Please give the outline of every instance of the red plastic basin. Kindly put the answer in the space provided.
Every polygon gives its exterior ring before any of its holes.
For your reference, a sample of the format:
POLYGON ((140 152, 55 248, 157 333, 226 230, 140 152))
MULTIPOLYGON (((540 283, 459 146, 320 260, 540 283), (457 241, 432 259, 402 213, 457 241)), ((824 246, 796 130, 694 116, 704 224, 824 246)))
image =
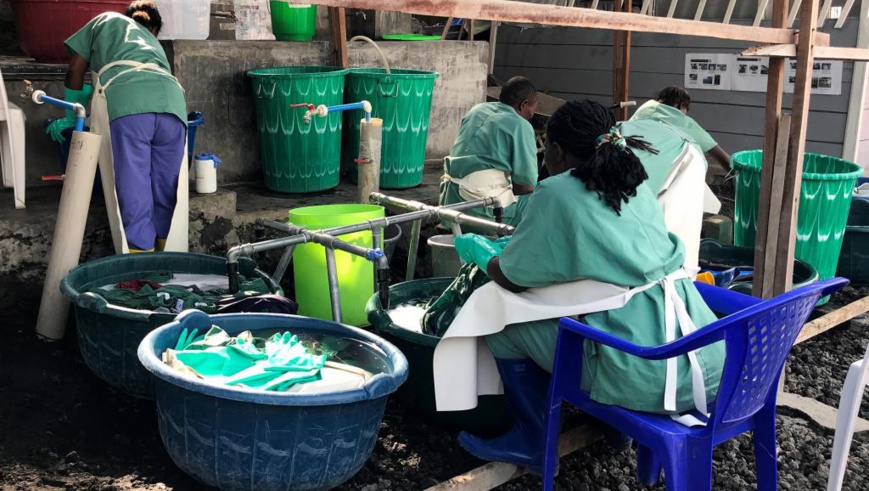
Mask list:
POLYGON ((130 4, 130 0, 11 0, 12 9, 21 48, 27 55, 43 63, 66 63, 71 58, 63 44, 66 39, 99 14, 110 11, 123 13, 130 4))

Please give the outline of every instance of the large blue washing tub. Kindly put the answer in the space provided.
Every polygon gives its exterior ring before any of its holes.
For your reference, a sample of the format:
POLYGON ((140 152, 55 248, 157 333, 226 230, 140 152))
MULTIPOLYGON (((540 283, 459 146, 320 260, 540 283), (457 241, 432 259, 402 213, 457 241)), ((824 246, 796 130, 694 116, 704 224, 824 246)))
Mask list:
POLYGON ((156 401, 159 429, 165 448, 176 465, 201 482, 225 490, 317 490, 334 488, 349 479, 359 471, 373 450, 387 399, 407 378, 407 359, 392 345, 371 333, 332 322, 295 316, 271 314, 233 314, 209 316, 199 311, 186 311, 174 321, 155 330, 144 338, 138 349, 139 360, 156 378, 156 401), (182 330, 205 332, 215 324, 233 336, 249 329, 256 336, 265 337, 277 331, 290 331, 304 339, 343 340, 340 359, 376 374, 360 388, 323 394, 302 394, 265 392, 210 384, 175 372, 161 361, 162 352, 175 344, 182 330))

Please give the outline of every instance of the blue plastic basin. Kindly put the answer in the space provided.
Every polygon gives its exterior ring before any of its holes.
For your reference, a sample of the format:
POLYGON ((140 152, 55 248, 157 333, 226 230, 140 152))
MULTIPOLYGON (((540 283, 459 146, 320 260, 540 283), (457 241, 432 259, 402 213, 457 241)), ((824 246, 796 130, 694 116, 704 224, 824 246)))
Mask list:
MULTIPOLYGON (((76 319, 78 344, 84 361, 93 373, 112 386, 134 396, 153 399, 153 387, 152 378, 139 362, 136 351, 141 341, 149 331, 175 320, 176 314, 139 310, 113 305, 100 295, 87 291, 92 288, 140 278, 147 273, 162 272, 226 275, 226 259, 221 257, 175 252, 156 252, 158 253, 117 255, 99 259, 80 265, 72 270, 62 281, 60 287, 62 293, 73 305, 76 319)), ((241 274, 248 278, 262 278, 274 294, 283 294, 281 288, 265 273, 257 269, 255 263, 248 258, 241 258, 239 266, 241 274)))
POLYGON ((329 321, 277 314, 230 314, 209 316, 197 310, 181 313, 176 321, 161 327, 147 335, 139 346, 138 355, 142 363, 156 378, 156 400, 159 430, 167 452, 178 467, 201 482, 225 490, 313 490, 330 489, 346 481, 359 471, 373 450, 387 399, 407 378, 407 360, 397 348, 373 334, 329 321), (266 392, 210 384, 177 373, 161 361, 162 352, 174 346, 183 328, 205 331, 212 325, 217 325, 232 335, 248 330, 265 334, 278 330, 301 335, 329 335, 353 340, 378 355, 383 362, 381 371, 360 388, 323 394, 302 394, 266 392))

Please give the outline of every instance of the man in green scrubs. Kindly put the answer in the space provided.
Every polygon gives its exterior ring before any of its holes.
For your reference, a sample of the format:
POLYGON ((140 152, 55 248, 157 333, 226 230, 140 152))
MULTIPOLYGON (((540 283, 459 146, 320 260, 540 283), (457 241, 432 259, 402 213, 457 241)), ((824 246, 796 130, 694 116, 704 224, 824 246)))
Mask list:
MULTIPOLYGON (((498 102, 481 103, 472 108, 463 118, 458 136, 449 155, 444 160, 445 175, 441 185, 439 205, 455 204, 490 197, 498 197, 504 207, 504 222, 514 226, 520 222, 527 199, 533 191, 538 179, 536 140, 534 130, 529 121, 534 115, 538 105, 536 90, 531 82, 523 77, 514 77, 503 86, 498 102)), ((494 220, 493 209, 488 207, 471 209, 467 213, 481 218, 494 220)))
MULTIPOLYGON (((616 123, 610 111, 595 102, 587 101, 566 103, 552 117, 547 128, 545 162, 553 176, 541 182, 530 199, 526 212, 535 219, 522 221, 501 255, 479 244, 479 237, 469 234, 458 237, 455 245, 464 260, 479 264, 498 285, 517 293, 526 289, 587 279, 633 288, 655 283, 682 269, 684 250, 682 243, 666 229, 662 212, 651 189, 643 183, 647 176, 633 150, 647 146, 642 142, 621 136, 613 127, 616 123)), ((486 441, 463 432, 458 439, 463 447, 482 459, 512 462, 538 472, 542 464, 542 445, 545 402, 557 339, 558 318, 505 326, 505 330, 485 338, 494 355, 515 424, 508 434, 486 441)), ((667 362, 643 360, 592 342, 585 343, 581 384, 595 401, 641 411, 666 414, 664 407, 667 362)), ((649 346, 665 344, 665 290, 660 283, 635 295, 623 308, 586 315, 582 322, 634 344, 649 346)), ((670 280, 698 329, 716 319, 688 278, 670 280)), ((723 365, 724 347, 720 342, 697 352, 708 399, 715 397, 723 365)), ((695 407, 688 357, 678 358, 675 413, 695 407)))
POLYGON ((665 123, 677 129, 692 139, 706 156, 708 162, 715 164, 728 171, 730 167, 730 157, 711 136, 692 118, 688 116, 691 100, 690 95, 684 88, 672 86, 663 89, 659 92, 655 100, 651 100, 642 105, 632 116, 631 121, 646 120, 653 120, 665 123))

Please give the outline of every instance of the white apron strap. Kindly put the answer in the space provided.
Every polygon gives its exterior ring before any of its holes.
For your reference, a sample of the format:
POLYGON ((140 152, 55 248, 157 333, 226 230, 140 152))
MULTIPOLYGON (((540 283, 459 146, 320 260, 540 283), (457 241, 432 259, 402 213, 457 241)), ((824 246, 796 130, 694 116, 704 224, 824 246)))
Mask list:
MULTIPOLYGON (((683 338, 698 329, 691 318, 684 301, 679 295, 675 283, 679 278, 675 275, 671 275, 664 278, 660 282, 665 294, 665 330, 666 342, 671 342, 675 340, 677 320, 683 338)), ((701 415, 708 417, 704 375, 695 350, 687 354, 691 371, 693 396, 695 408, 701 415)), ((664 401, 664 410, 672 412, 676 412, 676 406, 678 386, 677 375, 677 358, 669 358, 667 362, 664 401)), ((690 414, 670 416, 675 421, 686 426, 705 426, 705 422, 690 414)), ((687 273, 683 272, 683 277, 687 277, 687 273)))
POLYGON ((105 90, 118 78, 128 73, 140 71, 150 71, 170 78, 177 83, 177 79, 166 70, 160 66, 154 63, 144 63, 126 60, 119 60, 105 65, 99 72, 95 78, 95 89, 100 89, 105 90), (102 77, 108 70, 118 66, 128 66, 129 68, 118 73, 110 79, 104 85, 101 81, 102 77))

